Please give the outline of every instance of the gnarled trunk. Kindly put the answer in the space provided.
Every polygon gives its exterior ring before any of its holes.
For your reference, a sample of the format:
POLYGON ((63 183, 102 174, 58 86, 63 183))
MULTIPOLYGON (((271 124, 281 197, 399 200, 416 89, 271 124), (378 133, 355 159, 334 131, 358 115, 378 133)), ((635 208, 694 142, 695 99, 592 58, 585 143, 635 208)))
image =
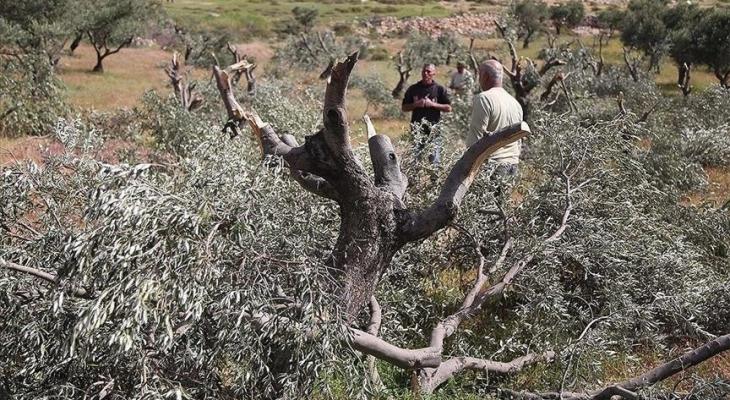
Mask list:
POLYGON ((529 129, 525 123, 510 126, 483 138, 470 147, 452 169, 436 201, 425 210, 409 210, 403 201, 408 181, 400 169, 399 158, 387 136, 377 134, 373 125, 366 119, 369 137, 368 143, 375 176, 370 177, 351 149, 345 102, 346 89, 350 74, 357 60, 357 52, 333 67, 326 87, 323 114, 324 128, 312 135, 307 136, 304 145, 299 146, 291 135, 279 135, 255 114, 246 114, 234 96, 230 79, 235 65, 222 70, 214 66, 214 75, 229 117, 228 125, 236 134, 241 124, 248 122, 259 141, 264 154, 281 156, 289 167, 293 178, 305 189, 319 195, 336 201, 340 208, 340 232, 329 262, 336 277, 345 318, 352 321, 366 302, 370 299, 382 274, 389 265, 393 256, 404 244, 425 238, 442 228, 455 218, 460 204, 481 165, 494 151, 527 135, 529 129))
POLYGON ((398 224, 391 195, 377 187, 372 187, 364 197, 346 199, 340 203, 340 212, 341 220, 339 236, 333 252, 333 265, 337 274, 341 274, 342 290, 341 294, 344 311, 351 317, 356 317, 362 306, 373 294, 381 276, 390 263, 394 254, 401 247, 396 242, 396 229, 398 224))

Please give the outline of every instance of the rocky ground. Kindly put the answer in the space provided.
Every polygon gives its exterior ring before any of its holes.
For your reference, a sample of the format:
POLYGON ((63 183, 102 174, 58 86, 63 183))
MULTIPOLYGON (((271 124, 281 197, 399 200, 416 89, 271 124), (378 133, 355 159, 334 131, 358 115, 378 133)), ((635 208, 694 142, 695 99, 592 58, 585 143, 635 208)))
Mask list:
POLYGON ((432 36, 438 36, 443 33, 450 32, 469 37, 482 37, 490 35, 496 30, 493 22, 498 16, 494 14, 465 14, 444 18, 417 17, 405 19, 400 19, 388 16, 384 17, 374 17, 364 22, 361 28, 365 31, 373 31, 380 36, 397 36, 414 32, 418 32, 432 36))
MULTIPOLYGON (((401 19, 388 16, 375 16, 362 23, 358 33, 364 36, 373 32, 379 36, 392 37, 406 35, 412 32, 417 32, 431 36, 436 37, 444 33, 454 33, 460 36, 472 38, 482 38, 492 35, 496 29, 494 22, 500 16, 497 14, 482 13, 478 14, 464 14, 445 18, 419 17, 401 19)), ((596 26, 597 22, 595 16, 587 16, 583 23, 572 31, 579 35, 594 35, 598 33, 596 26)))

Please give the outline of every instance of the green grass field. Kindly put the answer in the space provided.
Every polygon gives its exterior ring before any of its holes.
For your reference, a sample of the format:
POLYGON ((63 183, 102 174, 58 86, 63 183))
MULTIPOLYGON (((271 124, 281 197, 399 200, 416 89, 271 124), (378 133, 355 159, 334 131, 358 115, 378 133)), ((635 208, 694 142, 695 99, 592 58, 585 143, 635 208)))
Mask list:
POLYGON ((332 26, 339 23, 349 24, 363 18, 375 15, 401 17, 423 16, 428 17, 443 17, 462 11, 479 11, 488 9, 487 3, 467 3, 462 1, 441 3, 432 1, 420 2, 403 2, 403 4, 388 4, 371 1, 340 1, 320 2, 306 1, 222 0, 177 0, 172 3, 166 3, 166 9, 171 16, 182 25, 198 29, 212 29, 226 32, 242 40, 250 39, 254 37, 271 37, 277 28, 292 17, 292 10, 297 7, 314 9, 318 11, 317 23, 332 26))

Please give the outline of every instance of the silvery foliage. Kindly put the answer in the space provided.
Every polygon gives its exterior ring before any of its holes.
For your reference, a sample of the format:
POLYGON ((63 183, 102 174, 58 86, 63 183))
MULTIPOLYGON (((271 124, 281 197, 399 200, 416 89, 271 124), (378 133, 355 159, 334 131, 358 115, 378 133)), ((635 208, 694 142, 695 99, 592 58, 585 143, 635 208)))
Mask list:
POLYGON ((660 144, 666 146, 671 146, 676 149, 676 153, 694 163, 705 166, 725 167, 730 166, 730 154, 728 148, 730 137, 730 118, 725 111, 730 105, 730 97, 725 90, 718 86, 714 86, 701 93, 695 94, 685 98, 673 98, 662 104, 658 111, 657 117, 649 120, 649 125, 653 131, 662 132, 656 139, 660 144))
MULTIPOLYGON (((65 91, 48 60, 47 55, 39 52, 27 54, 19 58, 4 57, 0 66, 0 134, 7 137, 17 137, 25 135, 42 135, 52 128, 56 119, 68 113, 68 106, 66 102, 65 91)), ((5 33, 0 25, 0 35, 5 33)))
MULTIPOLYGON (((545 367, 536 375, 547 389, 589 389, 617 363, 630 362, 633 349, 640 344, 660 353, 687 337, 702 342, 712 335, 724 334, 730 325, 728 271, 730 264, 730 214, 723 208, 684 206, 679 201, 688 188, 683 182, 663 175, 680 176, 689 168, 697 179, 705 179, 701 166, 686 156, 681 147, 647 147, 640 138, 663 138, 670 133, 655 123, 640 123, 634 114, 621 117, 614 114, 602 121, 587 120, 583 114, 538 112, 531 123, 534 132, 527 141, 519 179, 510 200, 504 181, 491 174, 495 166, 486 164, 469 193, 454 227, 401 252, 395 258, 377 293, 385 311, 382 335, 394 343, 414 343, 419 346, 435 323, 457 307, 469 289, 476 261, 468 234, 477 239, 488 262, 494 262, 507 236, 516 241, 502 270, 493 271, 493 280, 501 276, 511 263, 530 253, 535 256, 500 305, 490 309, 450 339, 446 354, 489 358, 506 361, 529 352, 556 350, 560 355, 556 366, 545 367), (566 206, 566 178, 570 176, 572 213, 562 240, 548 245, 542 242, 558 228, 566 206), (591 327, 579 342, 577 339, 590 323, 591 327)), ((427 177, 411 180, 411 202, 435 198, 439 188, 427 177)), ((472 376, 446 389, 460 394, 464 389, 489 391, 496 383, 488 376, 473 382, 472 376)), ((434 168, 421 159, 421 168, 429 169, 439 183, 459 152, 446 152, 444 167, 434 168)), ((698 97, 690 114, 707 108, 707 102, 718 101, 712 90, 698 97)), ((696 381, 697 391, 723 390, 721 382, 696 381)), ((691 125, 705 126, 706 131, 719 132, 724 126, 694 118, 691 125)), ((406 156, 406 169, 419 164, 406 156)), ((592 112, 600 112, 600 98, 592 112)))
MULTIPOLYGON (((211 131, 220 125, 222 116, 216 106, 220 99, 217 90, 212 82, 194 82, 196 86, 195 90, 204 99, 201 107, 194 112, 190 112, 182 107, 179 100, 171 90, 166 94, 149 91, 144 94, 141 100, 141 104, 134 109, 133 115, 135 119, 130 121, 123 115, 110 116, 110 120, 120 116, 128 125, 116 129, 126 129, 125 133, 115 132, 119 136, 138 140, 142 137, 152 137, 154 147, 162 151, 182 156, 188 155, 197 148, 202 138, 209 136, 211 131)), ((100 118, 96 124, 108 125, 100 118)), ((118 113, 123 114, 124 110, 118 113)))
MULTIPOLYGON (((363 387, 365 365, 346 347, 336 312, 333 285, 323 263, 334 243, 337 228, 334 204, 304 192, 287 178, 279 160, 269 159, 262 164, 256 142, 248 137, 229 139, 219 132, 226 116, 214 109, 184 116, 172 99, 157 99, 140 116, 140 126, 170 130, 154 136, 157 145, 178 155, 174 163, 102 164, 84 152, 98 145, 93 126, 74 120, 59 123, 57 133, 70 148, 64 154, 0 169, 0 258, 59 275, 59 285, 50 285, 30 276, 0 268, 0 341, 14 345, 0 347, 0 370, 6 378, 0 388, 20 398, 106 396, 110 398, 223 398, 329 396, 348 397, 363 387), (89 299, 70 295, 77 288, 86 289, 89 299)), ((536 111, 518 180, 489 179, 495 166, 486 164, 466 198, 454 226, 397 253, 376 292, 384 312, 383 338, 404 347, 420 347, 434 323, 455 309, 468 289, 475 261, 469 235, 475 238, 489 263, 494 262, 507 235, 516 241, 503 268, 492 273, 496 279, 513 262, 528 254, 535 256, 501 302, 467 324, 447 342, 447 355, 465 355, 503 360, 542 350, 558 350, 558 362, 534 374, 545 387, 591 388, 610 365, 640 343, 658 351, 685 336, 699 341, 730 326, 730 288, 727 281, 730 217, 725 210, 681 205, 678 201, 687 188, 669 177, 679 176, 688 159, 676 147, 644 146, 641 139, 663 140, 675 122, 664 108, 646 123, 637 123, 634 113, 618 118, 614 98, 601 98, 588 89, 577 114, 536 111), (566 177, 570 176, 572 213, 562 241, 545 244, 543 240, 557 228, 566 207, 566 177), (596 321, 580 342, 575 340, 591 321, 596 321)), ((298 139, 319 129, 321 88, 300 91, 275 80, 261 83, 257 97, 246 100, 281 133, 293 133, 298 139)), ((440 167, 410 154, 407 134, 398 144, 411 185, 405 201, 414 206, 430 204, 461 150, 455 135, 465 127, 468 101, 442 127, 447 144, 440 167)), ((707 131, 722 129, 722 117, 697 117, 724 100, 711 90, 688 105, 686 126, 707 131)), ((468 377, 444 389, 488 391, 494 377, 468 377)), ((382 377, 388 387, 404 387, 407 377, 379 362, 382 377)), ((356 151, 368 166, 365 146, 356 151)), ((626 104, 639 104, 628 91, 626 104)), ((509 386, 516 381, 499 380, 498 385, 509 386)))
MULTIPOLYGON (((649 111, 646 121, 622 128, 623 136, 628 139, 641 140, 651 145, 652 155, 647 162, 655 177, 660 181, 683 190, 699 190, 706 185, 706 177, 702 167, 713 166, 730 166, 728 147, 730 119, 723 110, 730 106, 730 99, 722 88, 717 85, 688 97, 671 97, 663 96, 650 76, 641 71, 638 83, 633 81, 623 67, 606 65, 601 76, 594 76, 593 70, 586 66, 585 61, 590 49, 581 48, 573 50, 545 49, 541 58, 558 57, 567 61, 567 65, 556 70, 571 73, 565 82, 583 124, 621 117, 621 113, 617 101, 622 96, 629 121, 638 121, 649 111)), ((570 112, 570 106, 566 97, 562 94, 553 105, 543 107, 554 112, 570 112)), ((542 78, 544 87, 554 74, 548 73, 542 78)))
POLYGON ((77 398, 87 394, 111 393, 108 398, 298 397, 312 391, 324 391, 324 376, 333 370, 347 370, 348 366, 334 367, 332 363, 348 353, 341 340, 342 336, 331 299, 332 290, 321 260, 334 240, 333 205, 303 193, 283 175, 281 164, 272 170, 260 165, 258 150, 248 137, 230 140, 212 128, 197 140, 197 146, 175 164, 108 165, 96 161, 83 152, 94 134, 77 121, 59 123, 58 136, 70 147, 65 154, 46 158, 41 165, 29 161, 2 169, 0 224, 13 235, 0 234, 0 258, 58 275, 58 286, 3 269, 0 273, 0 335, 6 344, 0 351, 0 370, 6 378, 3 388, 19 398, 77 398), (85 289, 91 298, 73 297, 73 289, 85 289))

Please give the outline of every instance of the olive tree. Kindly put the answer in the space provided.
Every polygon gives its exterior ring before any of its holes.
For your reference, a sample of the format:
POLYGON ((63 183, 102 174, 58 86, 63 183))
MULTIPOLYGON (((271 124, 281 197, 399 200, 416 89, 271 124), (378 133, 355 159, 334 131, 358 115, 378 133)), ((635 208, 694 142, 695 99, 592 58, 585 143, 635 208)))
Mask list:
POLYGON ((514 16, 517 22, 518 32, 518 38, 522 38, 523 44, 523 48, 528 48, 529 44, 535 36, 544 28, 544 24, 549 16, 549 11, 547 6, 542 0, 522 0, 515 3, 513 7, 514 16))
MULTIPOLYGON (((674 397, 723 398, 728 388, 719 371, 684 369, 727 349, 730 318, 730 288, 726 279, 730 252, 730 216, 721 205, 687 205, 686 195, 700 193, 708 185, 703 166, 727 166, 730 161, 725 136, 730 98, 717 86, 687 98, 659 99, 657 86, 643 76, 637 84, 610 65, 600 77, 583 69, 579 58, 566 58, 575 108, 559 101, 550 107, 534 107, 528 147, 520 164, 521 176, 510 189, 491 173, 493 165, 470 171, 454 195, 461 198, 457 216, 432 234, 399 247, 387 264, 368 264, 375 249, 388 251, 392 232, 407 232, 398 222, 443 217, 438 208, 447 186, 479 148, 444 152, 445 163, 456 167, 432 169, 434 179, 410 179, 426 166, 373 130, 366 146, 357 147, 345 113, 345 86, 356 57, 336 66, 324 92, 307 87, 297 93, 292 83, 266 79, 248 103, 260 116, 241 109, 226 78, 233 70, 217 72, 222 89, 201 85, 202 105, 194 114, 181 108, 178 98, 147 95, 131 127, 138 136, 154 138, 156 147, 128 164, 106 161, 100 138, 117 136, 122 128, 116 115, 106 120, 60 120, 51 132, 62 144, 61 154, 0 167, 0 340, 13 346, 0 346, 0 395, 17 399, 101 397, 114 399, 147 398, 413 398, 412 390, 440 398, 487 396, 535 398, 674 397), (342 258, 376 269, 373 293, 356 312, 347 312, 347 278, 365 271, 342 258), (243 134, 231 140, 221 136, 220 110, 211 106, 222 95, 232 113, 227 130, 243 130, 248 123, 259 148, 243 134), (316 132, 297 147, 287 133, 316 132), (683 385, 661 382, 677 371, 684 371, 683 385), (647 364, 634 378, 614 371, 647 364), (347 244, 348 233, 360 233, 369 226, 377 229, 347 244), (638 116, 660 99, 661 103, 648 119, 638 116), (355 219, 365 209, 374 217, 355 219)), ((445 119, 449 132, 455 132, 463 121, 445 119)))
POLYGON ((329 76, 337 58, 344 57, 350 49, 358 48, 363 52, 367 46, 366 40, 357 36, 337 37, 334 31, 309 31, 301 32, 297 35, 289 35, 284 45, 277 49, 274 59, 277 73, 281 74, 285 71, 292 68, 314 68, 322 71, 319 75, 320 79, 326 80, 329 76))
POLYGON ((394 65, 399 75, 399 80, 391 93, 393 98, 399 98, 407 83, 410 76, 413 71, 419 71, 424 64, 444 65, 449 65, 452 59, 459 58, 465 58, 467 54, 465 49, 459 43, 455 35, 450 33, 443 33, 437 37, 433 38, 426 35, 416 33, 410 35, 402 48, 393 59, 394 65))
POLYGON ((227 125, 236 129, 248 121, 260 141, 264 154, 282 156, 297 181, 307 190, 338 203, 341 223, 338 239, 328 262, 339 278, 338 290, 345 314, 353 320, 373 294, 381 275, 387 270, 392 258, 405 244, 426 238, 444 227, 456 217, 460 205, 480 166, 492 152, 527 135, 529 129, 525 123, 514 125, 486 137, 473 145, 455 166, 443 186, 440 195, 429 207, 419 210, 409 209, 402 200, 409 181, 401 171, 397 154, 387 136, 375 135, 369 140, 371 160, 374 166, 374 177, 370 177, 352 151, 345 105, 345 96, 350 74, 358 58, 357 51, 334 67, 325 93, 323 116, 324 128, 307 137, 304 145, 298 145, 293 136, 279 136, 272 126, 256 116, 248 116, 237 102, 233 93, 228 72, 214 67, 217 83, 229 116, 227 125))
POLYGON ((4 56, 11 56, 19 59, 28 54, 42 54, 46 57, 50 65, 55 66, 59 61, 61 51, 68 38, 70 26, 69 21, 74 3, 70 0, 33 1, 14 2, 8 1, 0 3, 0 53, 4 56))
POLYGON ((694 28, 694 36, 697 41, 697 45, 696 49, 699 62, 709 66, 723 88, 730 88, 730 40, 730 12, 725 9, 717 9, 706 14, 694 28))
POLYGON ((621 28, 621 39, 624 45, 635 48, 643 52, 648 59, 648 65, 647 69, 651 71, 658 68, 661 60, 668 50, 668 33, 667 28, 662 18, 667 8, 667 3, 663 0, 632 0, 629 4, 622 21, 621 28))
POLYGON ((665 12, 663 20, 670 34, 670 43, 669 55, 676 64, 678 71, 677 85, 682 91, 683 95, 687 96, 691 91, 691 72, 693 65, 697 63, 698 59, 697 55, 698 45, 695 32, 699 27, 702 22, 703 13, 695 4, 678 4, 665 12))
POLYGON ((5 58, 1 55, 0 72, 0 136, 11 137, 18 137, 26 135, 45 135, 50 128, 55 124, 57 117, 65 115, 68 111, 64 88, 54 72, 53 68, 48 62, 47 54, 27 54, 17 58, 5 58))
POLYGON ((158 10, 159 3, 150 0, 94 1, 85 1, 81 1, 75 18, 77 30, 85 32, 96 53, 96 63, 92 71, 104 73, 103 61, 106 57, 118 53, 121 49, 130 45, 134 37, 141 34, 146 20, 154 17, 158 10))
POLYGON ((556 34, 560 35, 562 26, 565 26, 569 28, 573 28, 581 23, 585 14, 585 8, 582 2, 574 0, 566 3, 554 5, 550 7, 550 18, 556 30, 556 34))

